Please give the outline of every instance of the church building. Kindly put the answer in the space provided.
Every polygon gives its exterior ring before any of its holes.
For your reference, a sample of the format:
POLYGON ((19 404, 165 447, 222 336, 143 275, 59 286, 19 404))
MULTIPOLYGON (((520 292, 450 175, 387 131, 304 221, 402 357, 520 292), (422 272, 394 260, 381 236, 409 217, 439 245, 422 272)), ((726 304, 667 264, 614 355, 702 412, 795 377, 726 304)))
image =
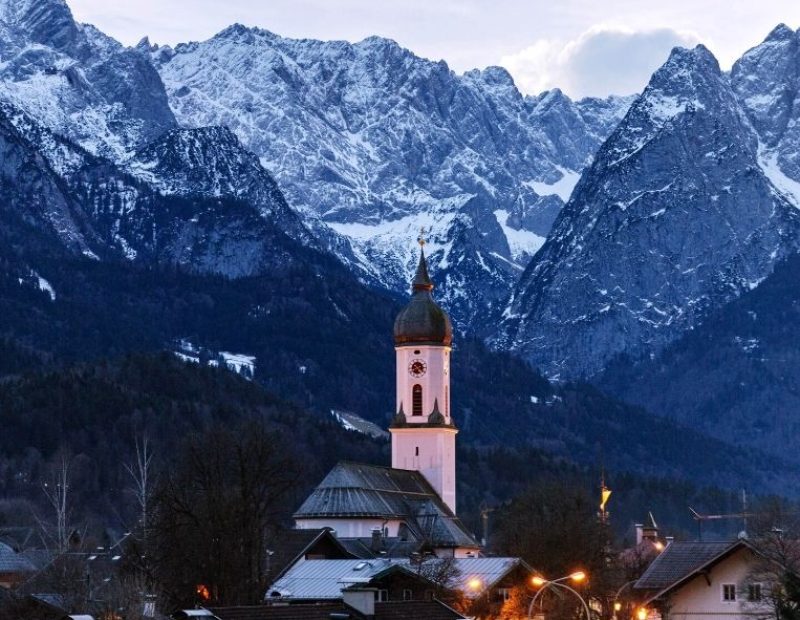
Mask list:
POLYGON ((412 286, 412 298, 397 317, 394 326, 394 339, 396 354, 396 413, 389 427, 391 435, 391 468, 347 462, 338 463, 295 513, 294 518, 298 529, 332 528, 341 542, 359 557, 374 555, 406 556, 416 552, 431 552, 441 557, 476 557, 480 546, 456 516, 456 492, 455 441, 458 431, 451 416, 450 399, 450 359, 453 332, 449 317, 434 300, 432 294, 434 286, 429 276, 423 246, 412 286))

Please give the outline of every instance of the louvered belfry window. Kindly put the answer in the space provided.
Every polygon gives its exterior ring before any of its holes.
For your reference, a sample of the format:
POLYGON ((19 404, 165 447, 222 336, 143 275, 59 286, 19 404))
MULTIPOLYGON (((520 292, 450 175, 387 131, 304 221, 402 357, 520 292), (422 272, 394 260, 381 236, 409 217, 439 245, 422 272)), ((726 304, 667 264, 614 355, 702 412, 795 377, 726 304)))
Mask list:
POLYGON ((412 416, 421 416, 423 412, 422 397, 422 385, 417 384, 412 387, 412 416))

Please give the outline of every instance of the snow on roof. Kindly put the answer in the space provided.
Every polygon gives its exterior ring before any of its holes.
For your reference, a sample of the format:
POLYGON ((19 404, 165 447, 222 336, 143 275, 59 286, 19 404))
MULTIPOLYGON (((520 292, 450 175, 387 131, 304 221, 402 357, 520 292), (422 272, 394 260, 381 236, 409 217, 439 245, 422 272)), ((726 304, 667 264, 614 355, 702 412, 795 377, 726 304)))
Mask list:
MULTIPOLYGON (((292 567, 268 589, 266 598, 311 599, 337 599, 342 597, 342 590, 357 584, 367 584, 388 570, 395 568, 417 573, 416 568, 408 558, 382 558, 374 560, 308 560, 298 563, 292 567)), ((493 558, 458 558, 453 560, 456 575, 452 584, 453 588, 461 591, 470 596, 478 596, 487 589, 491 588, 517 566, 522 566, 527 570, 531 570, 519 558, 503 557, 493 558), (470 586, 476 579, 481 585, 476 589, 470 586)))

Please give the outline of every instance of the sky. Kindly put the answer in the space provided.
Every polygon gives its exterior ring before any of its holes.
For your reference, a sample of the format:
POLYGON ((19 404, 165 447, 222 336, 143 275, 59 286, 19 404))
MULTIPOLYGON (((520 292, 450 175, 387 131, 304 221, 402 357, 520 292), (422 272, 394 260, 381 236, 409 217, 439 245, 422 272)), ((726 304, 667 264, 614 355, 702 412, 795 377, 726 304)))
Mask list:
POLYGON ((777 24, 784 23, 796 30, 800 24, 800 0, 460 0, 115 0, 66 0, 77 20, 90 23, 129 46, 147 35, 153 43, 167 44, 206 39, 234 22, 261 27, 286 37, 358 41, 373 34, 391 38, 420 56, 445 61, 457 72, 499 64, 509 70, 521 90, 532 95, 557 86, 572 97, 628 94, 642 90, 653 71, 665 61, 672 47, 705 44, 715 55, 725 70, 745 51, 763 40, 777 24))

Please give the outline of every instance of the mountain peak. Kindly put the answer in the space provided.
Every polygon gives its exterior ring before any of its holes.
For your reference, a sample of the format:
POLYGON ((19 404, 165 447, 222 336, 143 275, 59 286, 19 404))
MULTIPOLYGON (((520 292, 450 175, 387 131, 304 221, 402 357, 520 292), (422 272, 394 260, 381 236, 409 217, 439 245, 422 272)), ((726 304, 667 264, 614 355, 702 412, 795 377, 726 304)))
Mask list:
POLYGON ((792 38, 795 36, 795 32, 790 27, 783 23, 779 23, 768 35, 763 42, 784 41, 792 38))
POLYGON ((282 38, 278 35, 268 30, 256 27, 249 27, 237 22, 227 27, 215 35, 211 40, 218 40, 223 39, 238 42, 250 42, 258 38, 272 40, 278 40, 282 38))
POLYGON ((0 0, 0 19, 22 31, 31 41, 52 47, 57 50, 72 54, 82 41, 81 32, 73 17, 69 8, 64 0, 0 0))
POLYGON ((486 83, 493 85, 507 86, 516 87, 512 76, 504 67, 498 66, 488 66, 480 73, 486 83))
POLYGON ((673 73, 673 77, 681 79, 680 69, 706 69, 711 71, 716 74, 720 74, 721 72, 718 61, 711 51, 701 43, 692 48, 677 47, 673 48, 667 61, 662 67, 659 72, 663 69, 673 73))

